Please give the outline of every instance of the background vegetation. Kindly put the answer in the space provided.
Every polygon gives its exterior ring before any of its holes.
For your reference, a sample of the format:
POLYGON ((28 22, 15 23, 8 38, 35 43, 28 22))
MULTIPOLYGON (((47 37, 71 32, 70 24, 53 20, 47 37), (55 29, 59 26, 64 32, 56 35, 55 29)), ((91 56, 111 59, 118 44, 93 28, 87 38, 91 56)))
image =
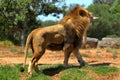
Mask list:
MULTIPOLYGON (((43 27, 48 25, 52 25, 57 23, 57 21, 50 21, 52 20, 47 21, 37 20, 37 17, 40 15, 45 15, 47 18, 47 15, 51 14, 52 15, 55 17, 59 18, 59 14, 61 14, 65 15, 66 12, 70 9, 79 4, 72 4, 69 6, 66 5, 65 0, 0 0, 0 35, 0 41, 9 40, 13 42, 14 44, 23 45, 24 45, 26 37, 30 31, 31 32, 34 29, 39 27, 43 27)), ((90 11, 93 12, 94 15, 100 17, 99 20, 95 21, 88 31, 88 36, 93 37, 100 39, 103 37, 120 37, 120 0, 93 0, 93 4, 92 4, 86 8, 90 11)))
POLYGON ((93 24, 90 28, 88 34, 88 36, 93 37, 100 39, 104 37, 120 37, 120 17, 119 19, 120 15, 120 7, 119 3, 120 5, 120 0, 94 0, 94 3, 87 8, 89 11, 94 12, 92 13, 96 16, 99 16, 99 20, 94 23, 93 24))

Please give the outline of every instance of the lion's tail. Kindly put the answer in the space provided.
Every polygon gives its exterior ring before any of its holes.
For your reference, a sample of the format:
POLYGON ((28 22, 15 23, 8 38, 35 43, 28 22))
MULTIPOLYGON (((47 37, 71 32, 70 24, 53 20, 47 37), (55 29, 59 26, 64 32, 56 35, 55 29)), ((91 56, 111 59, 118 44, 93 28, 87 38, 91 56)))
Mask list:
POLYGON ((20 69, 21 72, 24 72, 24 66, 25 68, 27 58, 29 45, 31 43, 32 39, 32 34, 28 34, 30 35, 27 37, 25 48, 24 55, 24 61, 23 65, 20 69))

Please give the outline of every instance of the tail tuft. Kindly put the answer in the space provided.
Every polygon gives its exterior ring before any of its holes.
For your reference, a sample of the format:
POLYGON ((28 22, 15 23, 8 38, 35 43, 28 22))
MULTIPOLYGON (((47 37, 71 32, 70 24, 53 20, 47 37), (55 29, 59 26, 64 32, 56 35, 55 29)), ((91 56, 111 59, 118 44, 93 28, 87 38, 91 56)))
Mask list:
POLYGON ((22 66, 20 69, 20 72, 24 72, 25 70, 22 66))

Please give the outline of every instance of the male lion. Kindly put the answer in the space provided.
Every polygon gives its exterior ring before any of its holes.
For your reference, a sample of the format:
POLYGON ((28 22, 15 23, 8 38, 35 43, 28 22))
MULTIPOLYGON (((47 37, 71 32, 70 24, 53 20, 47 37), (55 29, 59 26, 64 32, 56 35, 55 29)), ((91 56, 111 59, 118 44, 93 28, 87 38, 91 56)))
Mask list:
POLYGON ((56 47, 60 45, 61 46, 60 49, 62 49, 64 52, 64 66, 67 67, 68 65, 68 61, 70 54, 71 53, 73 52, 78 60, 78 61, 80 64, 80 66, 84 66, 86 64, 79 53, 79 47, 81 46, 84 32, 86 32, 86 30, 89 26, 91 22, 92 18, 93 20, 92 14, 85 9, 79 6, 78 6, 74 8, 69 12, 67 14, 58 24, 51 26, 42 28, 38 28, 34 30, 28 35, 25 48, 25 58, 24 63, 22 69, 21 67, 21 71, 24 71, 24 67, 26 63, 26 60, 28 52, 28 46, 30 45, 32 49, 33 53, 33 56, 31 62, 29 64, 28 70, 28 74, 32 75, 32 69, 35 68, 33 69, 37 72, 39 71, 38 68, 37 64, 36 64, 40 58, 41 58, 44 53, 46 49, 46 48, 50 48, 49 49, 55 46, 57 46, 56 47))

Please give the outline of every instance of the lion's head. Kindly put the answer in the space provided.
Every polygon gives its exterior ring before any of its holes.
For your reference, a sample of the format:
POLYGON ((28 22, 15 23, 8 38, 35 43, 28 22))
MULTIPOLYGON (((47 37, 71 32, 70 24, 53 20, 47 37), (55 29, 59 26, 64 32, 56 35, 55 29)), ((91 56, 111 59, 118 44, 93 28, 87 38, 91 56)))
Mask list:
POLYGON ((92 13, 83 8, 83 7, 78 6, 76 7, 71 10, 70 9, 70 13, 69 11, 66 15, 59 23, 64 25, 67 24, 73 25, 70 27, 74 28, 74 29, 79 37, 82 37, 84 32, 87 27, 89 27, 90 24, 93 18, 92 13))

